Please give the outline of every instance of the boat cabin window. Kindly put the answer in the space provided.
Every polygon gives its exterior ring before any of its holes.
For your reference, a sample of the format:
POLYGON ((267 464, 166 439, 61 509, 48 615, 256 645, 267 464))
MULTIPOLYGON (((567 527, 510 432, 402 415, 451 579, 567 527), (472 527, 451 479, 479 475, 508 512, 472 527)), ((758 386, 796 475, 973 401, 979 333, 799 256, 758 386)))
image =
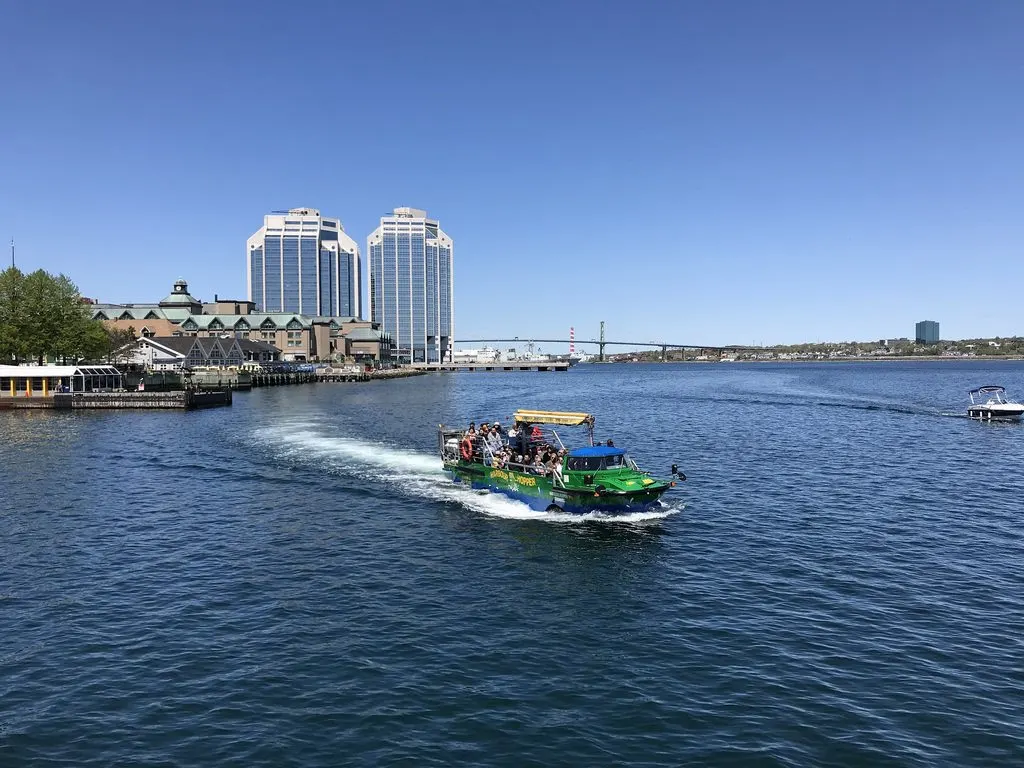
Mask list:
POLYGON ((595 471, 605 469, 611 469, 620 467, 624 465, 624 458, 621 454, 604 457, 568 457, 566 467, 569 470, 584 471, 595 471))

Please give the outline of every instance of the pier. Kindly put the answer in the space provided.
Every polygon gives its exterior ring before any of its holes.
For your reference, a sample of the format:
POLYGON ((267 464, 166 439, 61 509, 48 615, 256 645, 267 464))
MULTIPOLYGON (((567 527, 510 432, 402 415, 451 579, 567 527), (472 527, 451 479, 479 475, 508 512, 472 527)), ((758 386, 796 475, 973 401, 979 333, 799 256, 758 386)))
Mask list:
POLYGON ((435 363, 414 363, 412 367, 418 369, 426 371, 443 371, 447 372, 466 371, 474 372, 479 371, 498 371, 511 372, 534 371, 540 372, 555 371, 563 372, 568 370, 571 364, 567 361, 494 361, 479 363, 468 363, 447 362, 439 364, 435 363))
POLYGON ((319 382, 359 382, 366 381, 370 378, 370 374, 363 370, 353 370, 350 368, 339 368, 327 367, 316 370, 316 380, 319 382))
POLYGON ((312 372, 256 372, 251 374, 251 388, 297 384, 316 382, 318 380, 316 374, 312 372))
POLYGON ((22 397, 0 397, 0 409, 45 409, 68 410, 91 409, 191 409, 232 404, 232 390, 226 389, 218 391, 185 390, 162 392, 140 392, 134 391, 71 393, 57 393, 46 396, 22 397))

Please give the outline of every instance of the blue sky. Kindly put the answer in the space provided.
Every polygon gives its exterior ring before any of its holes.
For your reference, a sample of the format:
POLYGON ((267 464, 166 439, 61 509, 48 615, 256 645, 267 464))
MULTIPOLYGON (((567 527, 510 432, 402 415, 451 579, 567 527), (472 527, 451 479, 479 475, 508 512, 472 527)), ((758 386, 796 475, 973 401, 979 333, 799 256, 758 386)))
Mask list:
POLYGON ((605 319, 608 339, 708 344, 863 339, 911 335, 917 319, 939 320, 944 338, 1024 334, 1020 295, 1024 277, 1024 4, 1017 2, 570 2, 302 3, 237 2, 119 3, 4 3, 0 10, 5 50, 0 63, 0 236, 17 238, 19 266, 66 272, 85 294, 106 301, 157 301, 181 275, 198 297, 245 295, 244 243, 269 210, 309 205, 338 218, 362 246, 381 215, 399 204, 425 208, 455 240, 457 336, 495 336, 595 335, 605 319))

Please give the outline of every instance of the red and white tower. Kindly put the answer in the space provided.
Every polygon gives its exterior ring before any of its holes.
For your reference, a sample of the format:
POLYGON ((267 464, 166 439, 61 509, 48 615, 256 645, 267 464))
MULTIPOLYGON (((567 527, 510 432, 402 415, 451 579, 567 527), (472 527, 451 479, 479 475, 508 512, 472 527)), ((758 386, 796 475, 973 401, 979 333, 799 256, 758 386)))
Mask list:
POLYGON ((570 327, 569 340, 569 355, 572 356, 575 350, 574 339, 574 327, 570 327))

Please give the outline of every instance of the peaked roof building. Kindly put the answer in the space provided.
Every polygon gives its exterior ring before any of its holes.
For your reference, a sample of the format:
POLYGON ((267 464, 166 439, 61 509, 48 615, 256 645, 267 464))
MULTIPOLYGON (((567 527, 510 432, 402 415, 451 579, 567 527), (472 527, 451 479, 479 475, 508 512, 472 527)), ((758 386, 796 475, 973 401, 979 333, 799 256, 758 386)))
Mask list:
POLYGON ((147 338, 164 337, 191 339, 195 338, 230 337, 237 339, 265 342, 276 347, 285 361, 307 361, 336 359, 341 356, 390 365, 392 345, 390 336, 376 324, 351 315, 309 315, 296 312, 248 312, 253 303, 245 301, 218 301, 206 305, 189 295, 186 281, 178 280, 169 296, 157 304, 91 304, 92 317, 120 330, 133 329, 136 334, 147 338), (359 330, 356 349, 352 345, 348 335, 359 330), (222 307, 241 311, 227 312, 208 311, 222 307))

